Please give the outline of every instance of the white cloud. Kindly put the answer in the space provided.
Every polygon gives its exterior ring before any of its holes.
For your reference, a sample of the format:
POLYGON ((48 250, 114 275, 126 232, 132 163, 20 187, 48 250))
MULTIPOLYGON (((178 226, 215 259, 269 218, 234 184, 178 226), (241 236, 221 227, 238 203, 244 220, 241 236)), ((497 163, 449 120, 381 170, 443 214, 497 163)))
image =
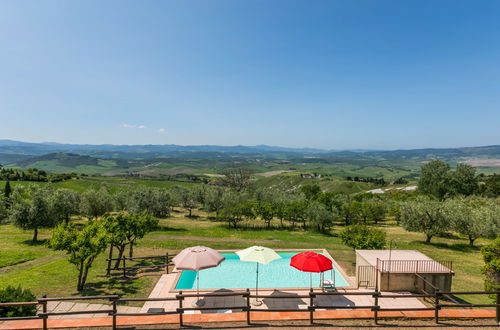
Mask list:
POLYGON ((133 129, 135 128, 139 129, 143 129, 147 127, 144 125, 133 125, 125 123, 121 125, 121 127, 126 128, 133 129))
POLYGON ((165 132, 165 128, 161 128, 157 131, 159 131, 159 133, 164 133, 165 132))

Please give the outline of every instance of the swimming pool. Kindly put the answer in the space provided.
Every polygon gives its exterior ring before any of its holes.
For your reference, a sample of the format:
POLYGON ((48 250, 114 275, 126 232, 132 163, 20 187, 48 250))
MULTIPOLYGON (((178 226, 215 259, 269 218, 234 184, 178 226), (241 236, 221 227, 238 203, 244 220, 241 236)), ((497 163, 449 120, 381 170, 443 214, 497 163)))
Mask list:
MULTIPOLYGON (((235 253, 222 253, 226 259, 218 267, 201 270, 199 278, 199 285, 200 289, 235 289, 254 288, 256 279, 256 263, 252 262, 242 262, 235 253)), ((277 252, 282 258, 265 265, 259 264, 259 288, 309 288, 310 284, 310 273, 302 272, 290 266, 290 258, 301 252, 277 252)), ((174 289, 196 289, 196 271, 182 271, 174 289)), ((338 287, 346 287, 351 286, 334 264, 335 284, 338 287)), ((315 287, 319 287, 320 273, 312 273, 312 282, 315 287)), ((332 275, 331 270, 324 273, 325 279, 331 279, 332 275)))

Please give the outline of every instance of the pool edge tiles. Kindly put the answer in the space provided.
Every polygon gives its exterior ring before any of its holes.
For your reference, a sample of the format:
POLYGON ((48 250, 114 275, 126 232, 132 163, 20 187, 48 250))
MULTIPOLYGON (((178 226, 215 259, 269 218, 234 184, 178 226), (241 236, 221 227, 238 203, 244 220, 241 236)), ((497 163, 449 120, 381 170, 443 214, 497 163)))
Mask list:
MULTIPOLYGON (((309 273, 299 271, 289 265, 292 256, 301 252, 308 251, 313 251, 324 255, 332 260, 335 273, 329 271, 325 272, 325 279, 331 279, 334 275, 337 288, 353 288, 354 284, 347 274, 325 249, 276 249, 275 251, 283 257, 266 265, 259 264, 259 289, 266 290, 274 289, 287 290, 308 290, 310 286, 310 278, 313 277, 313 287, 319 287, 320 273, 309 273)), ((222 290, 231 290, 251 288, 255 288, 256 274, 257 263, 240 261, 234 250, 221 250, 220 252, 228 258, 222 264, 214 268, 203 270, 200 273, 200 291, 210 292, 222 290)), ((179 271, 177 274, 170 291, 172 292, 196 290, 196 271, 179 271)))

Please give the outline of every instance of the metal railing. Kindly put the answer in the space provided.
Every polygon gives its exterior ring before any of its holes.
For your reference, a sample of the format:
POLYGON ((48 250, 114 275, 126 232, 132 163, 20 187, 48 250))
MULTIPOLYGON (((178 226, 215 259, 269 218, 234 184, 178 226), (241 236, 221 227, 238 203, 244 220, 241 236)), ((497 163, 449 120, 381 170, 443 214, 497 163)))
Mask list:
MULTIPOLYGON (((16 306, 41 304, 44 310, 35 316, 0 318, 0 321, 36 319, 41 319, 43 329, 48 329, 47 321, 50 316, 93 314, 101 313, 111 315, 110 326, 115 330, 117 326, 117 318, 121 316, 143 316, 166 315, 179 315, 178 322, 180 326, 184 326, 184 313, 188 311, 237 310, 246 313, 246 323, 251 325, 251 313, 256 312, 304 312, 309 313, 309 323, 314 324, 314 312, 318 310, 333 309, 366 309, 372 311, 375 324, 385 317, 378 314, 382 312, 429 311, 434 311, 435 322, 439 324, 440 310, 448 308, 496 307, 496 321, 500 323, 500 291, 488 292, 484 291, 450 292, 442 292, 437 290, 432 294, 383 294, 379 291, 365 292, 354 291, 338 292, 315 292, 311 290, 303 295, 291 294, 274 294, 268 295, 258 294, 251 294, 249 288, 245 291, 233 292, 203 293, 199 294, 194 293, 184 294, 181 290, 175 297, 155 298, 121 298, 117 295, 95 296, 52 298, 42 297, 37 302, 1 303, 0 306, 16 306), (102 310, 58 312, 47 312, 47 302, 54 301, 92 300, 99 300, 110 301, 110 308, 102 310), (178 307, 173 310, 150 313, 122 313, 117 311, 117 304, 121 302, 134 302, 162 301, 178 301, 178 307), (184 307, 185 298, 235 297, 240 296, 244 302, 240 305, 209 307, 184 307), (295 308, 261 308, 252 306, 250 301, 255 298, 274 299, 308 299, 307 309, 295 308), (321 296, 369 296, 373 298, 373 305, 340 305, 318 304, 315 299, 321 296), (442 304, 441 299, 446 296, 459 294, 464 295, 487 295, 496 294, 496 304, 442 304), (431 307, 393 308, 381 308, 379 299, 407 299, 409 298, 433 298, 434 302, 431 307)), ((401 317, 409 317, 402 314, 401 317)), ((395 317, 392 313, 391 318, 395 317)))
POLYGON ((452 266, 453 266, 452 261, 448 260, 444 261, 426 260, 383 260, 377 259, 377 268, 380 272, 385 273, 453 273, 452 266))

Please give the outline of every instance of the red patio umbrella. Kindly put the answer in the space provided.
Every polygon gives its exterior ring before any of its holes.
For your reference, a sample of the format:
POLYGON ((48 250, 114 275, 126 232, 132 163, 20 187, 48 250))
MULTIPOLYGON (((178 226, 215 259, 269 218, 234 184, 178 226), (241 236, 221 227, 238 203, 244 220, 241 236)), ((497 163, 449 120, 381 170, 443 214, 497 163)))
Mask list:
POLYGON ((312 251, 307 251, 298 254, 292 257, 291 260, 290 265, 295 268, 301 271, 306 272, 310 272, 310 285, 312 289, 312 272, 318 273, 333 269, 332 260, 322 255, 312 251))

